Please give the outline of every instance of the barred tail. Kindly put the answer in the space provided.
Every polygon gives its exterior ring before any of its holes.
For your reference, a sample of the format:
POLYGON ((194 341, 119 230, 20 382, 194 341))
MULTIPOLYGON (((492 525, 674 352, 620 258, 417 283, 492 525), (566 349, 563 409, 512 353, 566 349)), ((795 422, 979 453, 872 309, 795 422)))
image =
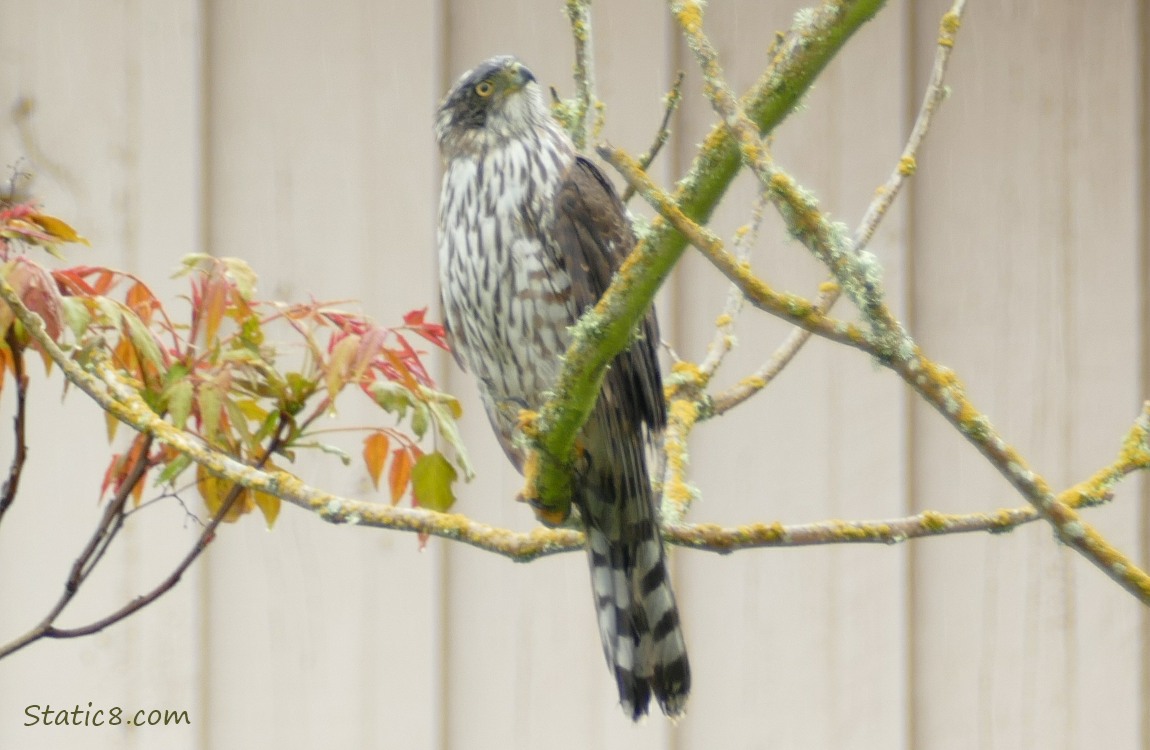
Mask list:
POLYGON ((587 533, 592 585, 604 654, 616 680, 623 710, 635 720, 646 714, 652 693, 665 714, 674 717, 683 712, 690 687, 689 665, 676 602, 667 571, 647 469, 644 443, 638 439, 626 439, 611 444, 609 456, 593 449, 579 502, 587 533))

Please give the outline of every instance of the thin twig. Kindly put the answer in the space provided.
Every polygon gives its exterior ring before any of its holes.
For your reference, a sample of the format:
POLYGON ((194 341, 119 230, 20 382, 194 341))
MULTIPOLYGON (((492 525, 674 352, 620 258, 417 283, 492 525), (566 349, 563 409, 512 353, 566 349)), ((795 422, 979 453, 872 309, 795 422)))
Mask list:
MULTIPOLYGON (((759 392, 775 379, 794 358, 813 334, 810 330, 796 327, 792 330, 759 370, 748 376, 711 398, 711 407, 705 416, 709 418, 723 414, 759 392)), ((821 287, 818 298, 814 301, 814 308, 822 313, 828 312, 840 295, 840 287, 832 282, 827 282, 821 287)))
MULTIPOLYGON (((945 75, 964 10, 965 0, 956 0, 940 23, 939 37, 931 77, 916 119, 898 162, 885 184, 878 189, 853 235, 853 252, 857 254, 865 248, 906 181, 914 172, 917 167, 918 152, 933 121, 934 112, 946 97, 945 75)), ((791 332, 759 370, 713 397, 711 408, 707 416, 718 416, 733 408, 760 391, 780 373, 810 338, 812 332, 798 328, 791 332)), ((829 284, 823 287, 815 304, 823 312, 829 311, 841 294, 841 286, 829 284)))
POLYGON ((128 514, 125 509, 128 497, 143 478, 151 465, 148 456, 153 440, 150 435, 142 434, 137 436, 140 444, 137 461, 133 464, 116 494, 109 501, 109 512, 100 526, 98 533, 100 537, 93 553, 89 555, 89 559, 80 569, 73 586, 78 588, 97 566, 124 524, 128 514))
POLYGON ((864 249, 908 178, 917 170, 918 151, 930 128, 935 111, 947 95, 944 78, 965 7, 965 0, 955 0, 949 11, 943 17, 939 26, 939 36, 930 80, 913 127, 896 167, 884 185, 878 189, 853 236, 853 251, 857 253, 864 249))
MULTIPOLYGON (((571 136, 577 149, 582 150, 586 147, 591 111, 599 112, 600 108, 596 93, 592 26, 589 0, 567 0, 565 8, 571 26, 575 49, 574 75, 576 86, 576 102, 575 121, 571 136)), ((593 132, 597 133, 602 126, 601 114, 597 114, 593 132)))
MULTIPOLYGON (((670 136, 669 124, 672 116, 682 99, 681 89, 685 76, 684 72, 680 71, 677 75, 674 85, 664 98, 665 109, 662 121, 657 131, 652 145, 644 154, 639 157, 639 163, 644 170, 648 170, 670 136)), ((622 203, 627 204, 634 195, 634 188, 628 185, 621 196, 622 203)))
MULTIPOLYGON (((48 637, 55 621, 72 600, 94 567, 93 556, 102 556, 102 544, 115 527, 116 519, 122 516, 123 508, 135 485, 143 477, 148 465, 146 449, 139 456, 126 475, 122 484, 115 494, 108 502, 95 530, 72 565, 61 596, 41 621, 25 634, 0 647, 0 658, 7 656, 44 637, 48 637)), ((145 437, 146 444, 150 446, 151 437, 145 437)))
POLYGON ((7 477, 0 491, 0 522, 13 503, 18 492, 20 480, 27 457, 26 424, 26 407, 28 380, 24 367, 24 351, 16 337, 14 329, 10 326, 5 334, 5 340, 11 357, 14 376, 16 405, 13 420, 14 452, 7 477))
MULTIPOLYGON (((706 379, 710 380, 734 345, 734 321, 742 309, 746 298, 741 289, 732 283, 728 290, 723 310, 716 322, 716 333, 708 346, 706 356, 699 364, 699 369, 706 379)), ((733 253, 734 258, 742 264, 749 262, 750 250, 757 238, 768 201, 761 191, 757 195, 750 222, 736 234, 733 253)))
MULTIPOLYGON (((716 331, 703 362, 697 365, 677 360, 666 383, 668 407, 663 439, 664 452, 662 517, 667 524, 681 524, 698 493, 687 481, 687 466, 689 462, 688 439, 693 428, 704 415, 710 416, 704 389, 734 344, 734 322, 747 298, 738 284, 732 283, 728 290, 723 310, 716 322, 716 331)), ((756 199, 750 224, 740 229, 736 236, 733 257, 742 266, 748 265, 750 249, 757 235, 767 201, 761 192, 756 199)))
MULTIPOLYGON (((152 603, 175 587, 189 568, 215 538, 215 532, 247 488, 238 483, 233 486, 192 547, 172 572, 149 592, 137 597, 110 614, 85 626, 64 629, 51 627, 44 633, 44 637, 61 639, 86 636, 99 632, 129 616, 152 603)), ((256 468, 262 467, 280 447, 284 430, 288 427, 289 419, 282 415, 275 433, 263 454, 255 463, 256 468)))

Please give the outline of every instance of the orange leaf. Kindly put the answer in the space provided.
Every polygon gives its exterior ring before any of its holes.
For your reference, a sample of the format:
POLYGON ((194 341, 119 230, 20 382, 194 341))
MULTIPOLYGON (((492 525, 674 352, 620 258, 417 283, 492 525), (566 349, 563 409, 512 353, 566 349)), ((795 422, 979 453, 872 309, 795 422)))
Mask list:
MULTIPOLYGON (((142 433, 137 435, 132 444, 124 464, 125 468, 125 474, 123 479, 127 480, 127 473, 136 463, 144 458, 142 451, 146 443, 145 435, 142 433)), ((138 507, 140 502, 145 485, 146 470, 131 489, 131 493, 133 500, 133 505, 138 507)))
POLYGON ((144 373, 140 365, 135 347, 133 347, 127 336, 121 336, 113 350, 113 360, 121 369, 130 374, 142 383, 144 380, 144 373))
POLYGON ((229 285, 223 275, 213 271, 204 282, 204 294, 201 307, 204 318, 204 344, 209 347, 214 344, 219 328, 227 309, 229 285))
POLYGON ((419 383, 411 372, 409 368, 397 354, 390 349, 384 349, 383 353, 385 357, 395 370, 401 383, 410 390, 417 393, 419 392, 419 383))
POLYGON ((161 306, 149 288, 141 282, 135 282, 128 290, 125 295, 125 304, 146 324, 151 323, 153 312, 161 306))
POLYGON ((99 500, 103 499, 107 491, 112 485, 115 479, 117 470, 122 454, 113 454, 105 471, 99 494, 99 500))
POLYGON ((389 476, 389 486, 392 504, 397 504, 404 494, 410 482, 412 468, 414 463, 414 457, 408 448, 399 448, 394 451, 389 476))
POLYGON ((384 432, 374 432, 364 439, 363 457, 374 486, 378 490, 382 471, 386 462, 389 450, 389 438, 384 432))

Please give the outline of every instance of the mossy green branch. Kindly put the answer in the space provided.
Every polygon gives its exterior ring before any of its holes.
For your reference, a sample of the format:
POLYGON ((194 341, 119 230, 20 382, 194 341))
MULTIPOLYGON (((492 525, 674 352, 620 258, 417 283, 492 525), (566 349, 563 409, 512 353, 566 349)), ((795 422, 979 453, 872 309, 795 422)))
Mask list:
MULTIPOLYGON (((688 245, 684 236, 667 223, 656 223, 640 241, 600 302, 579 321, 552 397, 535 419, 536 435, 533 446, 539 455, 524 492, 546 518, 566 517, 570 504, 571 461, 578 432, 592 410, 606 366, 630 344, 634 329, 654 299, 655 294, 688 245)), ((764 135, 769 133, 784 120, 819 74, 855 31, 876 14, 886 0, 838 0, 801 13, 778 49, 766 71, 741 102, 744 109, 764 135)), ((699 223, 706 222, 742 164, 738 143, 721 121, 705 139, 688 173, 678 185, 673 198, 686 216, 699 223)))
MULTIPOLYGON (((852 2, 826 2, 818 8, 803 11, 797 14, 795 23, 776 50, 768 68, 741 100, 741 107, 764 135, 768 135, 794 108, 809 89, 815 79, 845 43, 863 24, 872 19, 885 4, 885 0, 856 0, 852 2)), ((713 128, 685 178, 681 181, 674 197, 685 214, 697 222, 705 223, 743 163, 740 146, 725 123, 719 122, 713 128)), ((673 242, 671 232, 655 238, 658 243, 673 242)))

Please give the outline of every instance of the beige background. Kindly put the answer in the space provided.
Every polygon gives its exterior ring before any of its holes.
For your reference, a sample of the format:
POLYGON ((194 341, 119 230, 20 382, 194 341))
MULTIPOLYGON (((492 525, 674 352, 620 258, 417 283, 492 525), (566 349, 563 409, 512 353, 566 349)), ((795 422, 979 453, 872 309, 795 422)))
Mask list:
MULTIPOLYGON (((688 717, 673 728, 659 715, 634 728, 622 716, 598 646, 582 556, 567 555, 523 565, 434 539, 421 553, 413 536, 332 526, 290 507, 270 534, 255 517, 231 528, 175 591, 127 622, 86 640, 38 643, 0 664, 0 748, 924 748, 1137 748, 1150 746, 1150 642, 1143 608, 1036 524, 1000 537, 977 535, 896 546, 673 554, 696 680, 688 717), (24 728, 25 705, 83 706, 188 709, 191 728, 24 728)), ((436 301, 433 240, 439 164, 430 129, 437 98, 464 68, 493 53, 517 52, 543 80, 570 94, 571 37, 556 1, 423 2, 5 0, 0 7, 0 157, 36 171, 35 193, 94 241, 74 259, 130 269, 176 295, 167 273, 190 250, 245 257, 257 268, 265 296, 356 298, 382 322, 436 301)), ((884 262, 891 301, 927 352, 957 370, 977 403, 1053 485, 1066 486, 1110 461, 1148 389, 1147 342, 1147 12, 1138 1, 973 3, 951 66, 952 91, 919 162, 921 170, 871 246, 884 262)), ((816 340, 766 394, 695 433, 692 477, 703 493, 693 518, 721 522, 893 517, 926 508, 966 512, 1022 502, 956 433, 865 357, 816 340)), ((857 35, 775 139, 776 157, 838 217, 852 225, 893 165, 921 96, 944 3, 896 1, 857 35)), ((95 494, 108 453, 101 415, 83 399, 37 377, 25 490, 0 529, 0 641, 27 630, 51 604, 98 511, 95 494)), ((601 0, 595 7, 597 59, 609 141, 639 153, 649 144, 675 70, 694 68, 661 3, 601 0)), ((197 533, 172 503, 144 515, 62 622, 81 625, 154 585, 197 533)), ((531 515, 510 499, 518 487, 475 404, 472 384, 441 357, 441 384, 467 396, 466 434, 481 472, 458 507, 481 520, 528 529, 531 515)), ((788 26, 797 2, 712 1, 706 21, 736 87, 746 87, 764 63, 771 34, 788 26)), ((699 357, 726 289, 717 272, 689 257, 661 301, 666 335, 684 356, 699 357)), ((756 266, 782 287, 806 294, 821 278, 817 265, 770 220, 756 249, 756 266)), ((1146 489, 1131 480, 1109 508, 1088 513, 1118 545, 1147 561, 1146 489)), ((692 74, 672 141, 654 173, 667 184, 680 174, 713 118, 692 74)), ((786 332, 785 325, 748 311, 724 383, 756 367, 786 332)), ((315 485, 373 499, 364 471, 318 460, 301 469, 315 485)), ((754 195, 745 176, 715 222, 725 237, 744 220, 754 195)), ((0 457, 7 462, 12 395, 0 396, 0 457)))

